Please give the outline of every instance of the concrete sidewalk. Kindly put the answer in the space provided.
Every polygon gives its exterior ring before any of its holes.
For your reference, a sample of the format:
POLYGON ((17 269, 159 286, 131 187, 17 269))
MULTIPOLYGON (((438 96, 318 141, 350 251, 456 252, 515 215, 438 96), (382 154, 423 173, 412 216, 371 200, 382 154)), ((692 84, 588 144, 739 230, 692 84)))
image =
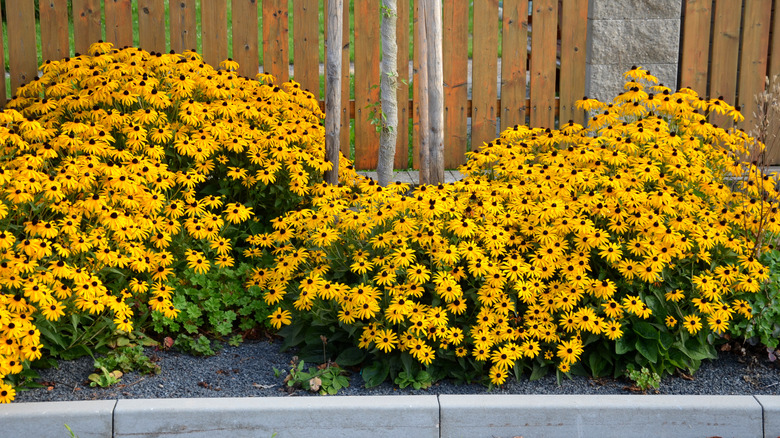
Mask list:
POLYGON ((431 395, 427 396, 365 396, 168 399, 25 403, 0 404, 0 436, 11 438, 68 437, 67 424, 79 438, 100 437, 186 437, 190 438, 249 437, 372 437, 422 438, 457 437, 621 437, 780 437, 780 396, 718 396, 618 395, 588 396, 565 395, 431 395))

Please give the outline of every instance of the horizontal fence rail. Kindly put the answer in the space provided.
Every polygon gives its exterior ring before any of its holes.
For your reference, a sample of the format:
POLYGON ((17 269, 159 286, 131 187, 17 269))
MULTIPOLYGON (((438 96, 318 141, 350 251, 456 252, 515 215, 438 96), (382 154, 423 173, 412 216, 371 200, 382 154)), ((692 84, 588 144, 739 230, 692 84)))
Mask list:
MULTIPOLYGON (((0 57, 10 77, 10 94, 36 76, 41 62, 87 52, 89 45, 101 39, 121 47, 134 45, 153 52, 196 50, 213 66, 230 57, 240 64, 239 74, 253 78, 259 72, 271 73, 280 81, 294 80, 324 100, 324 43, 327 30, 322 16, 328 0, 15 0, 6 2, 6 42, 0 45, 0 57)), ((518 124, 554 128, 559 120, 584 122, 584 113, 574 109, 574 102, 584 96, 588 0, 480 0, 475 8, 469 0, 444 0, 443 5, 444 96, 445 114, 445 166, 452 169, 465 162, 465 153, 495 138, 498 130, 518 124)), ((354 158, 357 169, 375 169, 379 136, 375 124, 379 108, 379 70, 381 55, 379 0, 345 0, 343 38, 341 151, 354 158)), ((413 29, 418 16, 416 0, 398 0, 399 130, 395 168, 418 166, 416 100, 420 92, 416 77, 418 62, 413 29)), ((7 91, 5 81, 0 81, 0 103, 5 104, 7 91)))

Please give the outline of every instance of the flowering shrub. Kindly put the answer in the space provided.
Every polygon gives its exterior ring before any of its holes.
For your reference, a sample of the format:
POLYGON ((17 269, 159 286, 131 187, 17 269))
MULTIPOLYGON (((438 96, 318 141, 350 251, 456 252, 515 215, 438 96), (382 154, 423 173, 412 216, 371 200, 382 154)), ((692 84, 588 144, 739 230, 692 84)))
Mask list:
MULTIPOLYGON (((107 43, 93 44, 88 55, 42 64, 43 75, 20 89, 17 96, 0 115, 0 144, 3 152, 0 167, 0 252, 0 379, 21 372, 27 362, 41 358, 43 345, 59 353, 72 348, 84 353, 107 333, 132 330, 134 322, 151 311, 168 321, 185 309, 186 321, 199 318, 198 308, 186 304, 196 294, 177 296, 177 288, 199 286, 179 283, 189 277, 210 285, 204 274, 236 265, 235 257, 246 257, 237 246, 250 231, 262 231, 265 224, 249 218, 271 212, 283 209, 295 204, 331 165, 324 160, 322 114, 314 98, 294 83, 276 86, 267 74, 256 81, 237 76, 236 63, 227 60, 216 71, 192 51, 182 55, 150 53, 134 48, 117 50, 107 43), (67 325, 61 319, 71 314, 67 325)), ((209 322, 222 334, 235 322, 268 314, 237 314, 233 311, 258 291, 251 287, 245 298, 219 304, 222 317, 209 322)), ((14 389, 0 382, 0 403, 14 399, 14 389)), ((233 293, 231 288, 211 294, 233 293)), ((204 297, 204 313, 211 301, 204 297)))
POLYGON ((266 289, 264 300, 277 308, 270 317, 292 344, 312 345, 312 353, 321 352, 320 334, 349 347, 336 361, 358 362, 371 355, 374 363, 362 371, 367 383, 375 384, 400 371, 412 375, 425 366, 438 378, 445 376, 503 384, 511 371, 538 375, 555 366, 559 372, 622 373, 630 365, 659 372, 697 368, 702 359, 715 356, 709 337, 724 334, 735 319, 751 317, 751 306, 742 296, 756 292, 769 273, 757 258, 767 248, 765 236, 778 234, 777 190, 750 165, 739 161, 753 141, 741 131, 728 132, 707 122, 708 113, 742 117, 721 100, 704 100, 688 89, 673 92, 639 67, 626 73, 626 90, 609 105, 589 98, 578 104, 594 114, 585 127, 570 122, 558 130, 514 127, 469 156, 462 181, 445 185, 410 188, 402 183, 384 188, 365 178, 341 187, 319 186, 311 208, 292 212, 274 222, 274 231, 253 237, 249 242, 274 253, 275 267, 255 272, 251 281, 266 289))

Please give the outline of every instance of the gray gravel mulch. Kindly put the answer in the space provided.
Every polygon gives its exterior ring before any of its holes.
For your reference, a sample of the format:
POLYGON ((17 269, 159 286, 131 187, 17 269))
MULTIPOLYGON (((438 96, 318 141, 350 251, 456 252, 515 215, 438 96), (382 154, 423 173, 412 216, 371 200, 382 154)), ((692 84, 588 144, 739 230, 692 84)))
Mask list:
MULTIPOLYGON (((17 392, 16 402, 167 398, 236 397, 300 396, 313 394, 300 390, 289 394, 284 390, 283 378, 295 353, 280 351, 280 342, 263 340, 245 342, 237 347, 226 346, 213 357, 196 357, 173 350, 146 349, 146 354, 161 367, 161 372, 156 375, 141 375, 135 372, 127 373, 119 383, 108 388, 90 387, 86 376, 94 372, 92 359, 88 357, 61 362, 58 368, 40 370, 40 382, 46 387, 17 392), (282 376, 275 376, 274 368, 282 370, 282 376)), ((704 362, 699 370, 692 376, 665 376, 657 393, 664 394, 716 395, 780 395, 780 368, 778 361, 770 362, 767 355, 752 351, 742 354, 731 352, 721 352, 717 360, 704 362)), ((377 387, 366 389, 358 372, 350 374, 350 386, 340 391, 339 395, 480 394, 624 394, 637 393, 630 389, 631 382, 627 380, 578 378, 564 379, 559 386, 553 374, 532 382, 526 377, 518 381, 510 377, 506 384, 489 392, 485 386, 442 381, 425 390, 400 389, 387 382, 377 387)))

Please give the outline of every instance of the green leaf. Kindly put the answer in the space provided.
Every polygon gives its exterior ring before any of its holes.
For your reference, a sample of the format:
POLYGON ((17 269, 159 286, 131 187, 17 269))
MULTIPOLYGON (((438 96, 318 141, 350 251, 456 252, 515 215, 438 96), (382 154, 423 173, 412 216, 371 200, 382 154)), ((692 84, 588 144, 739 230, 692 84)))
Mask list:
POLYGON ((335 362, 341 366, 352 366, 360 364, 364 360, 366 355, 365 351, 357 347, 352 347, 345 350, 337 357, 335 362))
POLYGON ((73 360, 85 356, 91 356, 91 351, 85 346, 80 344, 68 349, 61 352, 60 357, 64 360, 73 360))
POLYGON ((623 336, 615 341, 615 350, 616 354, 621 355, 625 354, 633 350, 632 346, 627 340, 627 336, 623 336))
POLYGON ((656 363, 658 358, 658 343, 656 342, 639 339, 635 345, 638 352, 649 361, 652 363, 656 363))
POLYGON ((349 386, 349 380, 346 376, 342 376, 340 375, 335 378, 334 383, 339 385, 339 388, 345 388, 349 386))
POLYGON ((673 344, 674 340, 671 334, 665 331, 661 331, 663 332, 660 332, 660 345, 663 349, 664 350, 668 350, 671 346, 673 344))
POLYGON ((388 361, 375 361, 372 365, 365 367, 361 370, 361 375, 365 383, 365 387, 369 388, 377 386, 384 382, 388 377, 390 369, 388 361))
POLYGON ((534 363, 533 368, 531 374, 529 378, 530 381, 534 381, 540 379, 546 375, 547 373, 547 369, 537 363, 534 363))
POLYGON ((658 328, 654 327, 652 324, 640 321, 632 324, 632 328, 635 333, 641 337, 645 339, 652 340, 659 340, 659 332, 658 328))
POLYGON ((603 371, 605 367, 605 361, 597 354, 590 354, 588 359, 589 363, 590 370, 593 377, 597 377, 601 376, 603 371))
POLYGON ((681 350, 689 356, 692 359, 696 360, 713 359, 717 357, 713 347, 707 344, 696 343, 696 339, 690 339, 687 343, 686 341, 685 349, 681 348, 681 350))
POLYGON ((38 324, 37 327, 40 332, 44 338, 54 343, 62 348, 67 348, 67 344, 63 338, 60 334, 52 330, 50 330, 49 325, 38 324))

